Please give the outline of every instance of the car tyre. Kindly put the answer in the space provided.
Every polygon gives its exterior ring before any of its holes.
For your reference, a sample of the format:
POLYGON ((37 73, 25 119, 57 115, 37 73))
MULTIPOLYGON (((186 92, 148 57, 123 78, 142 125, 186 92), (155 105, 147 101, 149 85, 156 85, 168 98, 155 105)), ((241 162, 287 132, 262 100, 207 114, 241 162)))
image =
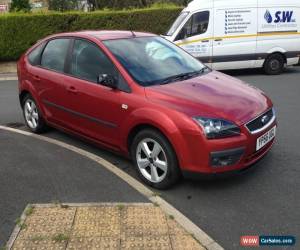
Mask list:
POLYGON ((266 74, 271 75, 277 75, 282 73, 284 69, 285 63, 285 59, 281 54, 275 53, 277 54, 272 54, 266 58, 264 65, 264 70, 266 74))
POLYGON ((176 154, 173 148, 167 139, 159 131, 152 129, 147 129, 139 132, 135 137, 132 144, 131 149, 131 155, 134 162, 135 167, 140 178, 144 183, 157 189, 166 189, 170 187, 178 181, 180 177, 180 172, 179 168, 176 154))
POLYGON ((29 94, 28 94, 23 98, 22 103, 23 114, 27 127, 33 132, 39 134, 45 132, 48 128, 47 124, 43 118, 41 113, 33 97, 29 94))

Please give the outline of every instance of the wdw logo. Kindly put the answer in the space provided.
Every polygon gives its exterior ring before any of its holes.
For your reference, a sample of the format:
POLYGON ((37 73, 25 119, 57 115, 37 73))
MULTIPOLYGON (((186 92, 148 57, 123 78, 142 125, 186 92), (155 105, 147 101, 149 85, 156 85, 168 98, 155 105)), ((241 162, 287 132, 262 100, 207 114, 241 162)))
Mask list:
MULTIPOLYGON (((275 11, 274 23, 287 23, 296 22, 296 20, 294 19, 292 19, 294 11, 277 11, 276 13, 275 11)), ((269 10, 266 10, 264 17, 268 24, 273 22, 273 18, 269 10)))

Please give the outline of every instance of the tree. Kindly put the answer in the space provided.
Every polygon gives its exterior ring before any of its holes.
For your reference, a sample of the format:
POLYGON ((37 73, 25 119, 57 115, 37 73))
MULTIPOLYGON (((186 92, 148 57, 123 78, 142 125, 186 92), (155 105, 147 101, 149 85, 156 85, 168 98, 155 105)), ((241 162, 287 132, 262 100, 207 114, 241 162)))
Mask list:
POLYGON ((29 12, 31 10, 31 6, 30 5, 29 0, 12 0, 10 8, 11 13, 12 12, 16 11, 16 12, 20 11, 29 12))
POLYGON ((87 2, 91 10, 95 10, 99 9, 99 5, 97 0, 87 0, 87 2))
POLYGON ((49 10, 61 11, 65 11, 78 9, 78 1, 76 0, 49 0, 49 10))

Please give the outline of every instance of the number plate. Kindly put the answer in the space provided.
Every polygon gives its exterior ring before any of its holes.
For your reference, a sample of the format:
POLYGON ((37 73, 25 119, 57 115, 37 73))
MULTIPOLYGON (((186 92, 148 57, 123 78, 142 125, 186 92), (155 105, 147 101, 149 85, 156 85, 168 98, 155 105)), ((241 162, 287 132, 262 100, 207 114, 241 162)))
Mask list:
POLYGON ((256 151, 260 150, 262 148, 275 137, 276 133, 276 126, 275 126, 263 135, 258 138, 257 140, 256 147, 256 151))

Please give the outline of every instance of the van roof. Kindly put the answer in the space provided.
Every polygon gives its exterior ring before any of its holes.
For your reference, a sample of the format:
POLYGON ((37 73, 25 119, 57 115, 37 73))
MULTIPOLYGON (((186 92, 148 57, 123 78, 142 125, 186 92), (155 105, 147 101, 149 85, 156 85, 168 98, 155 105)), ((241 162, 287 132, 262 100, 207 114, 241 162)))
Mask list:
POLYGON ((295 6, 300 7, 300 1, 298 0, 286 0, 282 1, 266 0, 253 1, 247 0, 193 0, 193 1, 189 3, 187 7, 183 10, 191 12, 202 9, 210 9, 214 7, 217 8, 221 7, 225 8, 246 7, 254 7, 259 6, 257 7, 284 6, 295 6))

